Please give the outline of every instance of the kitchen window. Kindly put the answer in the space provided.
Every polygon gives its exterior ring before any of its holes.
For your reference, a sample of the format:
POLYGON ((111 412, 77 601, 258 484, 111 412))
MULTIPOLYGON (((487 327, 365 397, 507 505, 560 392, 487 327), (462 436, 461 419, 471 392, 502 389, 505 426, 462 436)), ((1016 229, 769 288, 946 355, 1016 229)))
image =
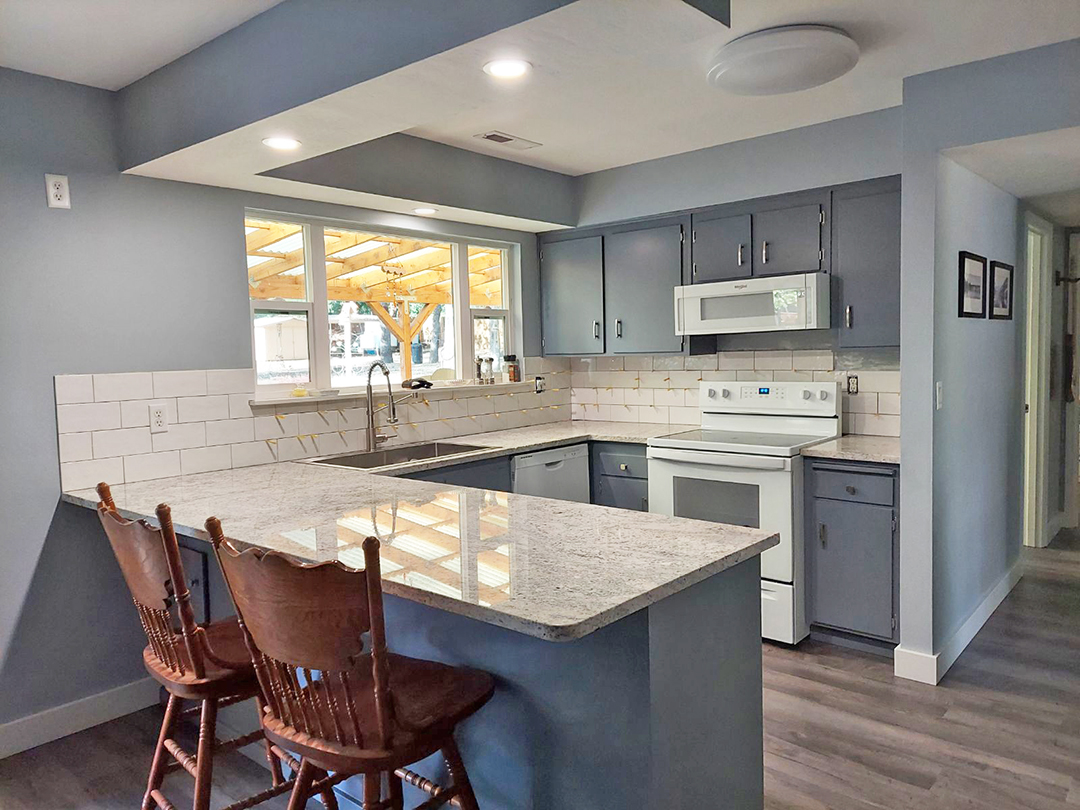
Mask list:
POLYGON ((496 371, 502 371, 504 356, 512 351, 509 265, 511 249, 503 245, 486 245, 310 221, 289 221, 250 213, 245 221, 256 374, 261 391, 274 392, 298 386, 349 389, 365 386, 367 369, 377 359, 387 364, 394 382, 422 376, 435 381, 474 377, 474 358, 493 357, 496 371))

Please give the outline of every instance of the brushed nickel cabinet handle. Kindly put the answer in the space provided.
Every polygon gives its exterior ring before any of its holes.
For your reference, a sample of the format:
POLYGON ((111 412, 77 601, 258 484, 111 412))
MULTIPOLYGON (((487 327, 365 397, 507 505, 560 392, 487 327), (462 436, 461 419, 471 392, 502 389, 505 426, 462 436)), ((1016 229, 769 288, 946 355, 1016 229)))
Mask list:
POLYGON ((762 245, 762 263, 767 265, 768 259, 768 242, 764 241, 762 245))
POLYGON ((744 263, 743 252, 744 248, 743 244, 739 244, 737 254, 737 265, 741 267, 744 263))
POLYGON ((827 544, 827 534, 826 525, 823 523, 819 523, 818 530, 818 534, 820 543, 823 549, 827 544))
POLYGON ((857 489, 853 486, 849 485, 845 487, 846 492, 850 495, 855 495, 857 491, 857 489))
POLYGON ((851 305, 847 305, 845 312, 845 322, 847 328, 852 328, 853 320, 853 308, 851 305))
POLYGON ((622 329, 622 323, 621 319, 615 319, 616 333, 616 338, 623 338, 622 329))
POLYGON ((593 320, 593 335, 595 339, 600 339, 600 332, 599 328, 600 326, 599 321, 593 320))

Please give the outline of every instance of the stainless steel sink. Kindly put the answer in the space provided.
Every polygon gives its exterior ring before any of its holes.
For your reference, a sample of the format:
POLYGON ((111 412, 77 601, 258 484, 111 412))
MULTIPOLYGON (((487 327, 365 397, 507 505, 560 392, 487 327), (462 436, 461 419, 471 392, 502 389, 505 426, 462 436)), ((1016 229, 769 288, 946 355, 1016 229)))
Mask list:
POLYGON ((391 448, 369 452, 339 455, 310 459, 311 463, 350 468, 372 469, 414 461, 464 454, 472 451, 498 449, 489 447, 438 441, 421 444, 391 448))

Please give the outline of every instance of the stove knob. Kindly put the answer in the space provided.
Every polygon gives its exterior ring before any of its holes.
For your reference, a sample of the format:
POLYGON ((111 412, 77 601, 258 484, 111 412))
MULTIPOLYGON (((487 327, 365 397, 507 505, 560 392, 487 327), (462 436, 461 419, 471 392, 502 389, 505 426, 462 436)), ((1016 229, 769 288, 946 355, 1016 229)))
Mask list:
POLYGON ((828 398, 828 393, 826 390, 823 390, 819 391, 819 399, 823 401, 827 400, 828 398))
POLYGON ((804 400, 808 400, 810 399, 812 395, 810 390, 806 389, 804 389, 802 393, 802 396, 804 400))
POLYGON ((707 389, 707 394, 708 398, 713 399, 715 399, 717 395, 716 390, 712 388, 708 388, 710 389, 707 389))
POLYGON ((726 389, 722 389, 721 396, 726 399, 730 397, 730 392, 729 390, 725 388, 726 389))

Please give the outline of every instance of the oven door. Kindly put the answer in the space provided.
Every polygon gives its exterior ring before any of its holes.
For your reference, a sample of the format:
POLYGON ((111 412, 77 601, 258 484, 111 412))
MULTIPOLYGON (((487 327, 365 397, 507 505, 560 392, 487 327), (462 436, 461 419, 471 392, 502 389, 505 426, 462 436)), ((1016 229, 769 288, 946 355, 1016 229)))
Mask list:
POLYGON ((769 530, 779 534, 781 543, 761 554, 761 578, 792 584, 795 578, 793 543, 794 490, 792 459, 703 451, 648 447, 649 511, 667 515, 769 530))

